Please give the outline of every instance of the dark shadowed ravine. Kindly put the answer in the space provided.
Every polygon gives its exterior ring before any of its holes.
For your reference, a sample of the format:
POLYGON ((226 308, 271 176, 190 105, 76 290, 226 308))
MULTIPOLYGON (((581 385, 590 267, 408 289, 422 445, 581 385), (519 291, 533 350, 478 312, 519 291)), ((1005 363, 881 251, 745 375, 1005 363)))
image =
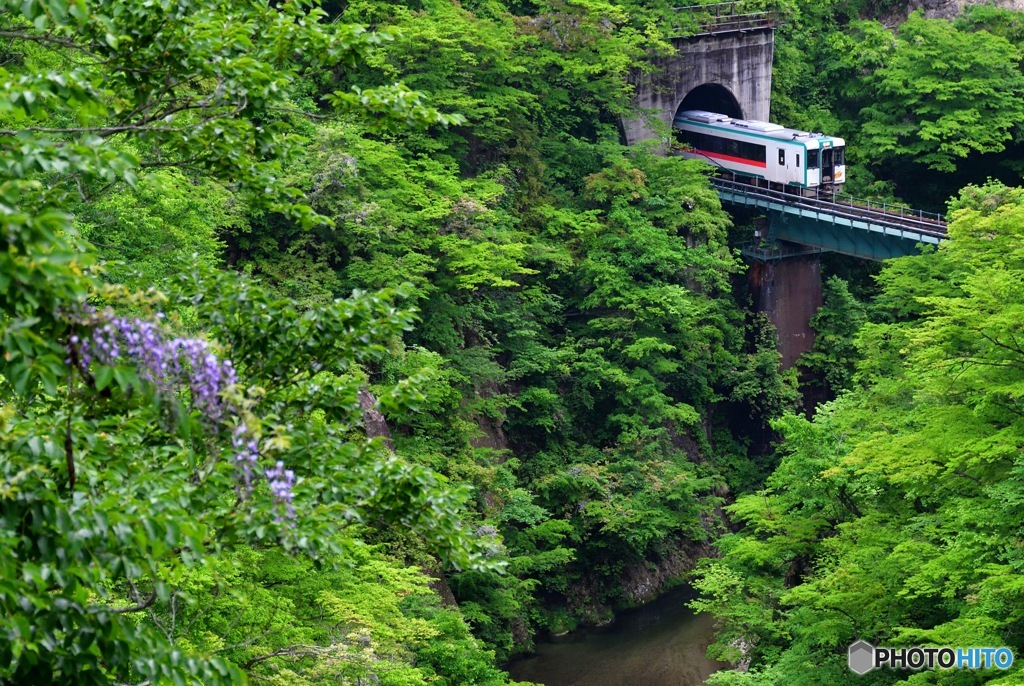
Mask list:
POLYGON ((620 613, 612 625, 601 628, 585 629, 538 644, 534 655, 511 662, 507 668, 514 679, 555 686, 699 686, 713 672, 726 666, 708 659, 704 653, 713 636, 713 617, 695 614, 685 606, 692 593, 681 588, 671 591, 645 606, 620 613))

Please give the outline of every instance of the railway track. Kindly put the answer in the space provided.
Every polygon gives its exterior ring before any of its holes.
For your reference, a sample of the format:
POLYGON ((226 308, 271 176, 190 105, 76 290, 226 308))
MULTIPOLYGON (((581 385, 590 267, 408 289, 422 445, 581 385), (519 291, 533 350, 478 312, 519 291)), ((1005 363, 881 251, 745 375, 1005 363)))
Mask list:
POLYGON ((795 193, 780 191, 721 177, 713 177, 712 182, 717 188, 767 202, 778 202, 793 207, 798 207, 833 216, 867 221, 900 229, 911 229, 936 238, 946 238, 946 219, 941 215, 846 196, 821 193, 815 197, 808 197, 795 193))

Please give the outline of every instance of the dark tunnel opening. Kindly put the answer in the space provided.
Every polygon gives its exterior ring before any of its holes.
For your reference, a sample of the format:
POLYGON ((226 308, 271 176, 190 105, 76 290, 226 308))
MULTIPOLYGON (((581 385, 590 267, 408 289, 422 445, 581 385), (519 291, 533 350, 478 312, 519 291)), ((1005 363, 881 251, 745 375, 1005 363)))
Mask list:
POLYGON ((703 110, 723 114, 735 119, 743 119, 743 112, 735 96, 726 88, 718 84, 709 83, 698 86, 688 93, 678 108, 676 113, 689 110, 703 110))

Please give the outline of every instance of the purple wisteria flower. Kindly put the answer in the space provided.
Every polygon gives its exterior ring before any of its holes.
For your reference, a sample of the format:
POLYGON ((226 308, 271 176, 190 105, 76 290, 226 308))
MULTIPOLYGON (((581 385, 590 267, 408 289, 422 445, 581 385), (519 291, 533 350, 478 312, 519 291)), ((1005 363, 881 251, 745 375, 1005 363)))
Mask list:
POLYGON ((242 482, 247 487, 251 484, 252 468, 259 461, 258 441, 252 436, 244 423, 239 423, 232 432, 232 442, 234 449, 234 460, 242 482))
MULTIPOLYGON (((235 419, 238 412, 225 395, 237 382, 236 370, 230 360, 221 360, 206 341, 196 338, 167 338, 157 324, 142 319, 108 316, 97 313, 88 306, 84 306, 81 315, 73 317, 78 323, 92 326, 91 335, 87 339, 73 334, 68 341, 68 365, 75 359, 83 373, 87 373, 92 363, 110 366, 127 364, 136 368, 139 378, 153 385, 159 393, 168 395, 178 388, 186 387, 190 390, 192 404, 211 430, 224 430, 232 423, 231 435, 234 462, 239 480, 248 492, 254 469, 259 460, 259 443, 246 424, 235 419)), ((294 473, 279 462, 265 472, 274 499, 281 504, 289 517, 294 516, 293 495, 294 473)))
POLYGON ((293 497, 293 488, 295 480, 294 472, 289 469, 285 469, 283 462, 279 460, 274 467, 266 470, 266 474, 271 492, 274 498, 284 509, 286 514, 289 518, 294 516, 295 512, 292 501, 293 497))

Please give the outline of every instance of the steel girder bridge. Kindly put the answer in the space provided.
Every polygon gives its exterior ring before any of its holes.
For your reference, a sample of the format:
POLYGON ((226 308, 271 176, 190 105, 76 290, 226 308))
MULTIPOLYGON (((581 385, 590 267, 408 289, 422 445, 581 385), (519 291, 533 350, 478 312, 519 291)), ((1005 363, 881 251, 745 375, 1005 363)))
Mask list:
POLYGON ((821 193, 814 197, 771 189, 715 176, 712 181, 723 204, 759 210, 768 217, 768 234, 742 248, 745 256, 760 260, 771 260, 811 252, 834 252, 872 260, 879 260, 919 253, 922 245, 937 245, 946 238, 946 222, 943 216, 888 204, 855 199, 846 196, 821 193))

